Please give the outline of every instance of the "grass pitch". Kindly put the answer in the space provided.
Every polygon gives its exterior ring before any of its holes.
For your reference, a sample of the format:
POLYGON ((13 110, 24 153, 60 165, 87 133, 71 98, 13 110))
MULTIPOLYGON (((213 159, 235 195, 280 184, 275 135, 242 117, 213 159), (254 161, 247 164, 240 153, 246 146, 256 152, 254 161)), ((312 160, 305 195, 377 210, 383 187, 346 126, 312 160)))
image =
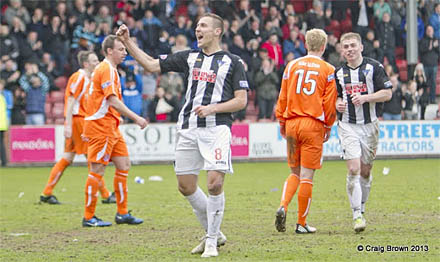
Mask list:
MULTIPOLYGON (((286 163, 234 163, 235 174, 227 177, 225 183, 226 207, 222 230, 228 238, 227 244, 221 248, 219 257, 210 260, 223 261, 440 261, 440 167, 439 160, 388 160, 376 161, 373 169, 374 179, 366 214, 368 228, 363 233, 355 234, 352 228, 351 213, 345 190, 346 167, 343 161, 329 161, 315 174, 312 206, 307 222, 318 228, 318 233, 311 235, 298 235, 294 233, 297 207, 296 195, 291 204, 287 218, 287 232, 279 233, 275 230, 274 219, 284 181, 289 173, 286 163), (409 251, 387 252, 388 246, 404 248, 409 251), (382 175, 382 167, 390 167, 389 175, 382 175)), ((115 225, 108 228, 81 228, 83 211, 85 182, 87 171, 85 167, 68 167, 54 192, 63 205, 55 206, 37 203, 47 180, 50 168, 0 168, 0 261, 179 261, 200 260, 199 255, 190 255, 190 250, 197 244, 203 233, 187 201, 178 193, 172 167, 168 165, 150 165, 146 166, 133 166, 128 181, 128 204, 134 215, 145 220, 141 226, 115 225), (150 182, 147 177, 156 175, 163 176, 163 182, 150 182), (145 178, 146 184, 136 184, 133 179, 137 176, 145 178)), ((113 222, 117 206, 100 204, 99 200, 96 213, 102 219, 113 222)), ((105 176, 107 187, 112 190, 114 168, 109 166, 105 176)), ((206 174, 200 173, 200 186, 206 190, 206 174)))

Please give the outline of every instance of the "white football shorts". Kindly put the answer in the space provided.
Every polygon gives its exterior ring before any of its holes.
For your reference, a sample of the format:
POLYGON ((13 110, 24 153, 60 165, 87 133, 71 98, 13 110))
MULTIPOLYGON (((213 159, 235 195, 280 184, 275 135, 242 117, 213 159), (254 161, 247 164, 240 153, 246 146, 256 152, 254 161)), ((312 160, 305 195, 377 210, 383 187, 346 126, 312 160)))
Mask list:
POLYGON ((371 164, 375 158, 379 139, 379 122, 377 121, 371 123, 365 124, 357 124, 347 123, 339 121, 338 124, 338 132, 339 140, 342 150, 343 158, 347 160, 359 158, 365 164, 371 164))
POLYGON ((176 175, 199 174, 200 170, 213 170, 225 173, 233 173, 231 158, 231 131, 229 127, 225 125, 222 125, 213 127, 201 128, 182 129, 177 131, 176 139, 175 162, 175 166, 174 166, 176 175))

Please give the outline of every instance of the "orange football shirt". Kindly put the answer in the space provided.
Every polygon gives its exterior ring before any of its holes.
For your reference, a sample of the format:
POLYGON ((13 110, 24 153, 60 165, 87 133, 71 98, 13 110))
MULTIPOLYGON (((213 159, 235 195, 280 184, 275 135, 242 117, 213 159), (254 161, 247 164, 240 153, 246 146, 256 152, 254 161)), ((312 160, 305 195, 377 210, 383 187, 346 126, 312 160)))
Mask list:
POLYGON ((84 133, 86 137, 95 137, 99 136, 112 137, 117 137, 121 136, 118 128, 120 121, 120 113, 115 109, 109 105, 108 100, 109 96, 114 95, 119 99, 122 100, 120 79, 116 68, 114 68, 108 60, 104 59, 95 69, 92 75, 92 80, 87 92, 87 101, 84 133))
POLYGON ((336 119, 336 109, 335 105, 337 97, 337 92, 334 74, 335 68, 331 65, 320 58, 312 55, 308 55, 290 62, 285 69, 282 80, 281 89, 276 108, 276 117, 280 122, 284 122, 288 119, 299 117, 311 117, 322 121, 326 127, 331 127, 336 119))
POLYGON ((73 108, 72 115, 80 116, 84 117, 86 113, 85 112, 86 102, 85 97, 85 93, 90 82, 90 79, 88 78, 86 73, 83 69, 79 69, 79 70, 72 74, 69 79, 66 88, 65 93, 64 116, 66 116, 67 110, 67 101, 69 96, 73 96, 76 100, 73 108))

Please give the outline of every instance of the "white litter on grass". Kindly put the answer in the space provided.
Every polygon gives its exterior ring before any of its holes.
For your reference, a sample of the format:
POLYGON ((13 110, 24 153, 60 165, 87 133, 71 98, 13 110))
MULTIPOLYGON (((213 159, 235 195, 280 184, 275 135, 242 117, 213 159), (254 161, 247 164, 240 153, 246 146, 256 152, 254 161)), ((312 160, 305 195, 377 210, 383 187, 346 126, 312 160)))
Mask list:
POLYGON ((274 192, 275 192, 279 190, 278 188, 274 188, 269 191, 274 192))
POLYGON ((160 182, 164 180, 163 179, 161 176, 150 176, 149 179, 149 181, 156 181, 160 182))
POLYGON ((23 197, 24 193, 25 192, 21 192, 18 194, 18 198, 19 198, 23 197))
POLYGON ((383 170, 383 175, 388 175, 390 171, 390 168, 388 167, 384 167, 383 170))
POLYGON ((136 176, 134 180, 136 184, 137 183, 140 184, 144 184, 145 182, 145 181, 142 177, 136 176))
POLYGON ((10 233, 11 236, 22 236, 29 235, 29 233, 10 233))
POLYGON ((439 195, 438 200, 440 200, 440 196, 439 195))
POLYGON ((61 188, 63 189, 60 191, 65 192, 68 190, 66 188, 61 188))
POLYGON ((73 239, 73 242, 77 242, 79 240, 77 239, 73 239))

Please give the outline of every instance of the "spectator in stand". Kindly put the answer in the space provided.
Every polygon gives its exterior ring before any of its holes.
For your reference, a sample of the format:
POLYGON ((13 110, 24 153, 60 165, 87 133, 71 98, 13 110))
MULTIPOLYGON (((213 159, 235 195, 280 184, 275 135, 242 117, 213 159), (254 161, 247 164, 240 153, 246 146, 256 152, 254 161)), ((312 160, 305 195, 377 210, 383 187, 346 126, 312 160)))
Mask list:
POLYGON ((272 60, 266 59, 262 61, 261 70, 256 73, 255 78, 256 94, 259 111, 258 118, 259 121, 264 120, 269 120, 272 118, 274 106, 277 98, 278 98, 278 87, 279 81, 278 74, 274 70, 274 65, 272 60))
MULTIPOLYGON (((142 76, 139 72, 138 67, 134 66, 133 70, 130 67, 125 70, 119 70, 121 78, 121 85, 123 100, 124 104, 132 111, 141 116, 142 114, 142 88, 143 90, 142 76)), ((125 118, 129 123, 133 123, 132 119, 125 118)))
POLYGON ((5 88, 9 90, 13 90, 18 83, 18 79, 19 79, 21 73, 18 69, 16 62, 10 58, 7 58, 4 62, 4 67, 0 72, 0 79, 1 79, 5 81, 5 88))
MULTIPOLYGON (((147 118, 148 120, 149 114, 149 106, 155 95, 157 86, 157 75, 153 73, 150 73, 144 70, 142 72, 142 81, 143 85, 142 96, 143 101, 142 105, 143 117, 147 118)), ((143 68, 144 67, 140 68, 142 70, 143 68)))
POLYGON ((345 63, 345 59, 342 54, 342 51, 343 53, 341 42, 340 44, 339 42, 335 44, 335 50, 328 54, 328 56, 327 61, 332 65, 335 67, 339 67, 343 65, 345 63))
POLYGON ((9 0, 10 4, 7 8, 4 14, 5 18, 7 22, 10 26, 14 23, 13 21, 14 17, 18 17, 23 23, 28 24, 32 21, 31 20, 28 10, 23 6, 22 5, 22 1, 20 0, 9 0))
POLYGON ((6 166, 7 162, 5 143, 5 133, 7 132, 10 121, 8 115, 8 111, 10 111, 10 109, 8 109, 8 102, 7 100, 10 95, 10 91, 8 90, 4 90, 5 81, 2 79, 0 79, 0 155, 1 165, 2 167, 6 166))
POLYGON ((375 35, 373 30, 369 29, 367 33, 365 38, 363 38, 363 53, 362 51, 363 56, 369 57, 378 61, 383 61, 383 52, 381 48, 380 47, 380 41, 375 39, 375 35))
POLYGON ((270 20, 266 20, 264 24, 264 28, 262 29, 261 36, 261 42, 263 42, 267 41, 272 34, 275 34, 281 38, 282 38, 282 34, 283 36, 281 29, 278 27, 276 27, 276 21, 279 21, 276 19, 272 21, 270 20))
POLYGON ((322 7, 322 3, 318 1, 314 1, 313 5, 313 9, 311 9, 306 13, 305 20, 308 29, 319 28, 319 29, 323 29, 330 24, 330 18, 332 14, 332 13, 331 9, 323 10, 322 7))
POLYGON ((23 61, 22 57, 25 50, 23 50, 23 46, 26 41, 26 33, 26 27, 24 23, 22 22, 20 18, 14 16, 11 28, 9 33, 11 38, 12 38, 16 39, 17 43, 18 43, 20 52, 20 56, 18 57, 18 61, 20 68, 23 66, 23 61))
POLYGON ((189 49, 188 42, 187 38, 184 35, 180 34, 175 37, 175 46, 174 44, 171 48, 171 53, 175 53, 181 51, 187 50, 189 49))
MULTIPOLYGON (((281 8, 282 12, 281 13, 282 19, 283 21, 287 21, 289 16, 294 16, 295 18, 299 18, 296 16, 295 15, 295 11, 293 5, 290 1, 288 3, 287 1, 285 8, 281 8)), ((289 32, 290 30, 286 31, 289 32)))
POLYGON ((369 29, 369 24, 373 16, 373 1, 371 0, 360 0, 358 1, 352 1, 350 7, 352 24, 353 26, 353 31, 359 33, 363 40, 366 36, 369 29))
POLYGON ((73 9, 71 11, 72 15, 76 17, 77 19, 78 24, 84 24, 86 19, 90 19, 89 18, 87 11, 86 2, 85 0, 75 0, 74 3, 73 9))
POLYGON ((166 30, 162 30, 160 33, 159 41, 158 41, 156 50, 157 54, 157 55, 170 54, 171 52, 171 47, 169 35, 167 31, 166 30))
POLYGON ((299 24, 299 20, 297 16, 293 15, 288 15, 287 18, 286 23, 282 26, 283 40, 285 40, 289 38, 290 37, 290 33, 292 30, 296 30, 298 33, 300 28, 299 24))
POLYGON ((65 23, 67 26, 69 22, 69 16, 66 3, 65 1, 59 1, 56 5, 55 9, 53 13, 53 15, 60 17, 62 23, 65 23))
POLYGON ((14 88, 14 99, 12 111, 11 116, 11 124, 14 125, 24 125, 26 122, 26 94, 20 86, 16 86, 16 88, 14 88))
MULTIPOLYGON (((396 36, 400 36, 401 37, 403 42, 403 46, 406 46, 406 42, 407 32, 406 34, 407 28, 406 23, 406 19, 405 16, 402 20, 401 18, 400 30, 396 30, 396 36)), ((417 29, 418 41, 419 41, 423 38, 425 30, 425 26, 423 21, 421 17, 420 16, 419 12, 417 12, 417 29)), ((396 29, 398 28, 397 26, 396 29)))
POLYGON ((62 74, 64 71, 64 66, 67 60, 65 47, 67 42, 68 38, 66 31, 66 24, 62 23, 59 16, 52 16, 50 25, 45 32, 43 37, 44 41, 44 51, 50 53, 55 61, 56 65, 62 74))
POLYGON ((278 41, 278 37, 277 33, 272 33, 267 41, 262 44, 261 47, 267 49, 269 58, 273 60, 275 64, 277 70, 284 64, 282 50, 282 48, 278 41))
POLYGON ((440 40, 434 38, 434 32, 433 27, 429 25, 426 29, 426 34, 424 38, 420 41, 419 48, 421 56, 420 59, 424 67, 428 85, 429 87, 430 103, 435 104, 436 102, 436 82, 437 76, 438 64, 440 53, 440 40))
POLYGON ((56 78, 57 78, 63 75, 62 71, 62 67, 60 67, 56 66, 56 62, 55 61, 50 54, 46 52, 47 53, 44 53, 41 60, 40 61, 39 65, 40 71, 41 71, 48 77, 50 86, 50 91, 60 90, 59 89, 59 88, 55 86, 54 82, 56 78))
POLYGON ((172 97, 176 97, 179 102, 182 102, 184 97, 182 97, 182 93, 184 88, 184 81, 181 75, 178 73, 171 71, 169 72, 161 75, 160 80, 158 86, 164 89, 166 93, 170 93, 172 97))
POLYGON ((245 45, 244 41, 241 35, 240 34, 236 34, 233 39, 233 43, 229 50, 232 54, 238 55, 245 63, 249 65, 250 63, 251 58, 250 54, 246 48, 245 45))
POLYGON ((22 75, 19 80, 19 83, 21 87, 26 93, 27 100, 26 105, 26 125, 45 125, 45 109, 46 95, 50 88, 48 79, 38 68, 37 64, 33 62, 25 62, 25 74, 22 75))
POLYGON ((403 109, 404 115, 403 119, 406 120, 418 120, 418 109, 417 102, 418 100, 417 85, 415 81, 410 80, 407 85, 403 85, 402 89, 403 95, 403 109))
MULTIPOLYGON (((76 49, 80 47, 81 43, 80 42, 82 38, 84 42, 85 41, 86 41, 85 45, 89 47, 92 51, 93 50, 95 45, 99 43, 99 39, 96 35, 95 33, 96 27, 96 23, 92 20, 88 18, 85 18, 81 24, 78 24, 73 32, 72 39, 71 47, 72 49, 76 49)), ((79 1, 83 1, 81 0, 76 0, 79 1)), ((75 59, 73 60, 76 60, 76 56, 75 59)))
POLYGON ((419 98, 418 103, 420 107, 420 111, 419 109, 420 115, 419 119, 423 120, 425 119, 424 117, 426 109, 426 108, 429 104, 429 90, 425 73, 424 68, 422 63, 418 63, 415 68, 414 74, 413 75, 413 79, 415 82, 417 86, 417 90, 419 98))
POLYGON ((14 101, 13 94, 10 90, 6 89, 5 83, 6 85, 6 83, 4 79, 0 79, 0 95, 3 95, 5 100, 6 106, 6 112, 7 122, 9 126, 11 122, 11 117, 13 105, 13 99, 14 101))
MULTIPOLYGON (((406 18, 406 9, 405 4, 403 4, 402 0, 390 0, 389 3, 391 10, 391 24, 394 25, 395 29, 396 45, 401 47, 406 45, 406 41, 403 37, 403 35, 406 30, 406 27, 400 27, 406 23, 407 22, 402 20, 406 18)), ((424 27, 422 19, 421 22, 423 26, 423 30, 421 31, 420 32, 420 28, 418 32, 420 34, 421 33, 421 37, 423 37, 424 27)), ((417 5, 419 6, 417 13, 420 14, 420 7, 421 3, 417 5)))
POLYGON ((186 40, 191 42, 196 39, 193 31, 191 27, 192 27, 192 22, 189 18, 188 20, 184 15, 179 15, 177 19, 177 23, 170 31, 170 35, 175 37, 180 34, 181 35, 183 35, 188 39, 186 40))
POLYGON ((378 21, 382 21, 384 13, 392 14, 391 13, 391 8, 389 4, 384 0, 379 0, 374 3, 373 8, 375 19, 378 21))
POLYGON ((40 38, 39 40, 42 40, 43 35, 45 30, 46 30, 46 26, 47 25, 43 24, 43 10, 40 8, 36 8, 34 11, 33 16, 32 14, 30 25, 29 23, 27 27, 28 31, 33 31, 37 32, 37 33, 40 38))
POLYGON ((94 20, 96 23, 98 28, 102 22, 105 22, 110 25, 110 28, 114 27, 113 26, 113 19, 111 15, 110 14, 110 10, 108 6, 104 5, 102 5, 99 9, 98 13, 95 17, 94 15, 94 20))
POLYGON ((434 38, 440 40, 440 3, 436 3, 434 7, 435 12, 430 16, 429 21, 429 26, 430 24, 433 28, 434 32, 434 38))
POLYGON ((283 47, 283 55, 285 56, 289 53, 293 53, 294 57, 297 58, 304 56, 307 52, 304 45, 303 41, 298 37, 298 33, 296 29, 292 29, 290 32, 290 35, 288 39, 284 40, 283 47))
POLYGON ((253 50, 252 53, 251 62, 249 65, 249 73, 250 77, 248 79, 251 89, 255 89, 254 86, 255 88, 254 80, 257 73, 261 68, 262 61, 265 59, 269 59, 268 53, 267 49, 263 48, 258 48, 258 44, 257 46, 258 50, 253 50))
POLYGON ((26 40, 21 43, 20 50, 20 57, 21 63, 19 67, 22 68, 22 65, 23 61, 27 61, 31 60, 35 62, 39 61, 43 54, 43 46, 42 41, 38 40, 38 36, 37 32, 32 31, 28 33, 26 40))
POLYGON ((103 40, 104 42, 105 37, 111 34, 111 28, 109 24, 105 21, 102 21, 98 26, 96 32, 95 30, 95 35, 97 36, 99 40, 99 44, 102 44, 103 40))
POLYGON ((165 90, 161 87, 157 87, 155 95, 149 106, 148 114, 149 116, 150 122, 177 122, 178 113, 180 109, 179 104, 176 97, 174 97, 169 93, 165 92, 165 90))
POLYGON ((392 84, 392 99, 384 103, 383 114, 383 119, 386 120, 401 120, 402 118, 402 107, 403 93, 401 87, 401 85, 398 79, 398 76, 399 75, 395 74, 390 77, 390 80, 392 84))
POLYGON ((152 54, 154 57, 156 54, 156 47, 159 40, 161 29, 162 31, 162 23, 158 18, 154 16, 152 10, 147 9, 145 12, 144 18, 142 19, 145 33, 147 37, 144 41, 143 45, 145 50, 148 54, 152 54))
MULTIPOLYGON (((393 66, 394 72, 399 72, 396 64, 395 55, 395 49, 396 43, 395 34, 395 30, 394 26, 390 23, 390 13, 385 12, 382 16, 382 20, 376 27, 376 34, 379 40, 381 48, 382 48, 384 57, 386 57, 389 63, 393 66)), ((383 60, 378 62, 383 63, 383 60)))
POLYGON ((3 60, 9 58, 13 59, 13 60, 17 61, 20 54, 19 51, 19 44, 16 38, 9 34, 9 27, 6 25, 0 25, 0 58, 3 60))
POLYGON ((259 42, 263 41, 262 40, 262 35, 261 37, 262 32, 260 29, 260 21, 258 20, 254 20, 253 22, 252 20, 251 26, 249 30, 248 40, 247 38, 246 41, 247 42, 248 42, 252 39, 256 39, 259 42))

